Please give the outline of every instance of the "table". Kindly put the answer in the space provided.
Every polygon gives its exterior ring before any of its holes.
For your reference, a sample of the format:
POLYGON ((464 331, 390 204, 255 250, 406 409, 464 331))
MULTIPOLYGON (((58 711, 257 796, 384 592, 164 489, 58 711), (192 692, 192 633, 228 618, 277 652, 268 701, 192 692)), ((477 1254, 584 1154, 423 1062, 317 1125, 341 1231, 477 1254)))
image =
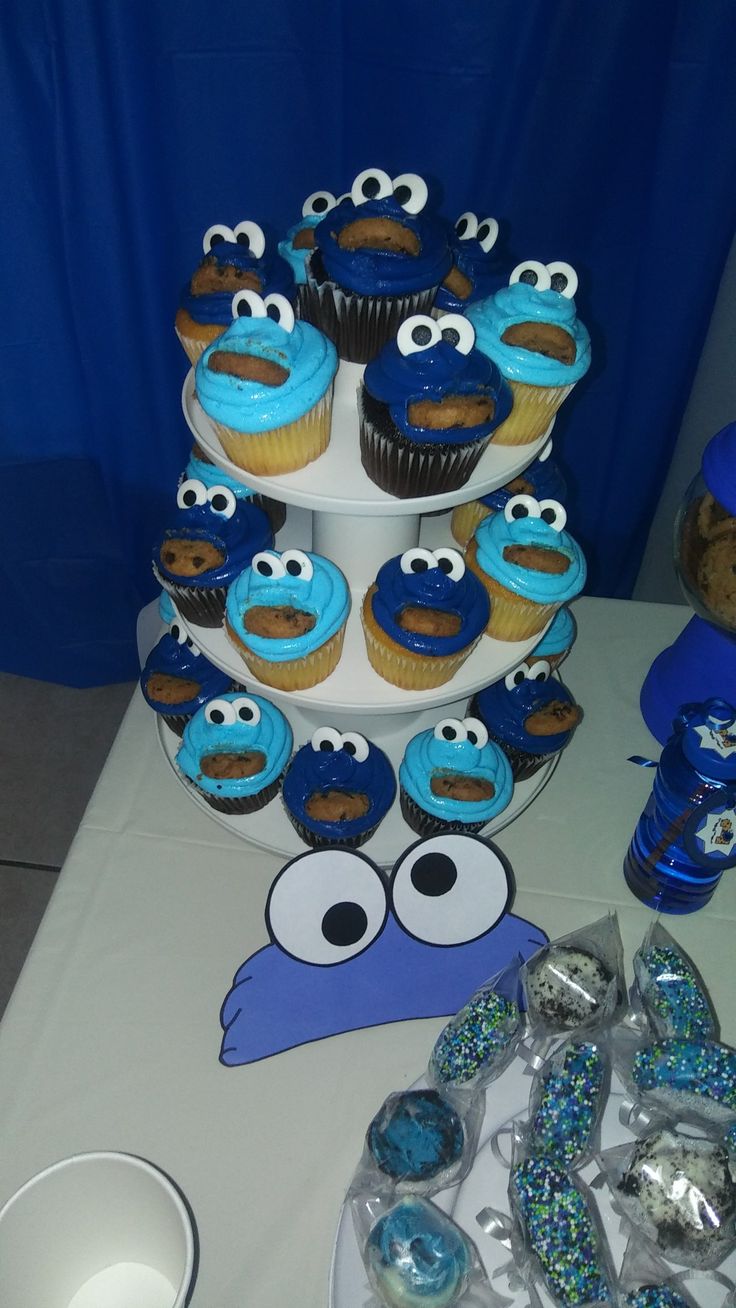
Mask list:
MULTIPOLYGON (((200 1239, 200 1264, 190 1308, 281 1308, 289 1302, 316 1308, 325 1303, 331 1248, 342 1199, 359 1156, 366 1125, 389 1090, 407 1087, 421 1072, 442 1019, 407 1022, 341 1035, 242 1068, 219 1065, 219 1008, 239 964, 267 941, 263 911, 268 888, 282 860, 246 845, 190 803, 161 755, 150 712, 136 693, 108 758, 0 1029, 0 1204, 31 1174, 67 1154, 94 1149, 125 1150, 146 1156, 177 1180, 193 1209, 200 1239)), ((630 895, 621 873, 622 860, 654 775, 625 761, 632 753, 657 758, 660 751, 638 713, 638 692, 652 658, 677 635, 691 614, 685 607, 583 599, 575 604, 580 637, 562 671, 586 717, 548 785, 528 811, 497 838, 518 882, 514 909, 556 937, 617 908, 628 965, 653 915, 630 895)), ((736 878, 726 875, 710 906, 693 916, 666 920, 702 969, 722 1021, 724 1040, 736 1040, 736 1023, 729 1006, 736 907, 736 878)))

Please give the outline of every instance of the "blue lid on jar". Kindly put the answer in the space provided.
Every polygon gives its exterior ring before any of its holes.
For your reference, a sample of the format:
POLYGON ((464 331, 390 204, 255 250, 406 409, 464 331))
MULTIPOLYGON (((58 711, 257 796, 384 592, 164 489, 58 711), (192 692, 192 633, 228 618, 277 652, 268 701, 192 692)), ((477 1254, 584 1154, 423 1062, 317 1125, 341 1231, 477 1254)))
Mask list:
POLYGON ((704 451, 702 459, 702 473, 708 490, 713 496, 731 515, 736 516, 736 421, 721 429, 709 442, 704 451))
POLYGON ((687 761, 703 776, 718 782, 736 781, 736 709, 724 700, 714 698, 699 704, 690 704, 682 707, 675 721, 675 729, 681 732, 682 749, 687 761))

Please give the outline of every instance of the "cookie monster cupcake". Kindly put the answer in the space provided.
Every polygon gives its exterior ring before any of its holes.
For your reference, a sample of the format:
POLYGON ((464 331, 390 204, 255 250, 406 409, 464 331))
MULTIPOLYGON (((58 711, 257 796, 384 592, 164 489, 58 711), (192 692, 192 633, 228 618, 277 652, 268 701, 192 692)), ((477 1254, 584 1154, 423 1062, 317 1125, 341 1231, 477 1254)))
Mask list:
POLYGON ((380 568, 375 582, 366 593, 362 609, 362 620, 368 658, 375 671, 385 680, 406 690, 423 690, 444 684, 450 680, 475 647, 489 619, 489 603, 485 589, 465 566, 463 559, 455 549, 442 548, 432 551, 417 547, 391 559, 380 568))
POLYGON ((491 601, 491 615, 486 631, 498 640, 515 641, 529 639, 542 630, 560 606, 569 602, 582 590, 586 579, 586 563, 580 547, 564 529, 566 518, 565 509, 555 500, 538 501, 529 495, 511 497, 502 513, 495 513, 482 521, 468 545, 465 556, 467 565, 483 582, 491 601))
POLYGON ((234 815, 251 813, 263 807, 277 794, 293 742, 291 729, 285 716, 271 702, 256 696, 235 692, 215 697, 199 710, 185 728, 182 743, 176 755, 176 767, 211 807, 220 812, 234 815))
POLYGON ((546 265, 530 260, 516 266, 507 285, 489 298, 470 305, 467 313, 475 328, 478 348, 495 362, 511 386, 515 398, 510 416, 495 435, 496 444, 519 445, 530 443, 543 434, 555 413, 574 386, 586 373, 590 364, 590 340, 587 330, 577 317, 573 297, 577 288, 577 276, 569 264, 557 262, 546 265))
POLYGON ((301 314, 335 341, 340 358, 362 364, 373 358, 406 318, 416 313, 429 313, 439 285, 452 264, 444 223, 428 209, 428 187, 419 175, 406 173, 392 179, 381 169, 367 168, 356 177, 349 196, 342 200, 315 229, 315 249, 307 262, 307 282, 300 295, 301 314))
POLYGON ((273 293, 280 294, 295 302, 296 290, 291 266, 273 249, 268 249, 264 230, 254 221, 242 221, 233 229, 221 224, 210 226, 203 239, 204 258, 183 290, 175 320, 175 330, 189 360, 194 365, 206 348, 226 330, 232 319, 231 307, 234 294, 247 288, 263 297, 273 293))
POLYGON ((263 684, 287 691, 307 689, 325 680, 337 665, 342 651, 345 627, 350 607, 350 593, 344 576, 329 559, 293 548, 280 554, 274 551, 259 552, 231 586, 227 596, 225 626, 227 636, 243 658, 248 668, 263 684))
POLYGON ((437 725, 414 736, 407 745, 399 770, 401 811, 407 823, 420 837, 450 831, 477 833, 508 806, 513 794, 513 778, 510 764, 502 750, 489 740, 486 728, 480 720, 470 717, 462 719, 444 718, 437 725))
POLYGON ((300 838, 315 849, 337 844, 357 848, 371 837, 390 808, 396 795, 396 781, 392 767, 385 753, 358 732, 340 732, 334 727, 326 726, 315 730, 310 742, 297 751, 287 769, 282 788, 282 798, 288 815, 300 838))
POLYGON ((466 546, 481 521, 490 514, 504 509, 509 499, 518 494, 528 494, 539 500, 550 498, 564 502, 567 492, 566 482, 558 466, 551 457, 552 443, 550 439, 538 457, 522 472, 505 485, 480 498, 454 507, 451 518, 451 531, 454 538, 460 545, 466 546))
POLYGON ((557 612, 542 639, 527 656, 525 662, 533 671, 539 661, 544 661, 553 672, 566 657, 575 641, 577 634, 577 624, 569 606, 563 606, 557 612))
POLYGON ((436 295, 433 313, 462 313, 472 303, 490 296, 507 283, 510 261, 503 260, 498 249, 499 224, 494 217, 479 218, 471 211, 466 211, 457 220, 449 236, 449 246, 453 262, 436 295))
POLYGON ((314 230, 339 201, 330 191, 315 191, 303 202, 301 219, 287 230, 285 237, 278 244, 279 255, 291 266, 299 297, 299 288, 307 284, 306 260, 315 248, 314 230))
POLYGON ((261 508, 268 516, 274 535, 280 530, 286 519, 286 505, 269 497, 261 495, 213 463, 195 442, 181 480, 192 479, 199 480, 209 489, 214 485, 224 485, 230 489, 238 500, 247 500, 261 508))
POLYGON ((152 560, 154 574, 161 585, 171 596, 185 621, 208 627, 219 627, 223 621, 227 588, 248 564, 255 553, 272 545, 273 537, 269 521, 263 510, 246 500, 238 500, 228 486, 216 484, 208 488, 198 479, 186 479, 179 486, 176 499, 177 509, 154 545, 152 560))
POLYGON ((358 399, 362 464, 370 479, 387 492, 401 498, 451 491, 465 484, 480 459, 494 431, 510 412, 511 392, 493 364, 474 347, 474 330, 465 317, 448 313, 437 320, 425 315, 415 315, 402 322, 395 340, 389 341, 366 368, 358 399))
POLYGON ((174 617, 167 632, 150 652, 140 676, 141 690, 147 703, 177 735, 181 736, 186 724, 206 701, 233 688, 231 677, 212 665, 194 644, 182 626, 174 617))
POLYGON ((196 393, 203 410, 211 419, 226 454, 239 468, 257 475, 274 475, 300 469, 321 455, 329 444, 334 376, 338 367, 334 344, 311 324, 295 321, 293 309, 284 296, 274 295, 263 299, 251 291, 242 291, 233 298, 231 327, 200 357, 195 374, 196 393))
POLYGON ((582 719, 582 711, 567 688, 555 679, 549 680, 549 664, 539 659, 532 668, 525 662, 502 679, 477 693, 468 704, 468 713, 480 719, 487 729, 490 738, 500 746, 510 762, 514 781, 525 780, 568 745, 576 727, 582 719))

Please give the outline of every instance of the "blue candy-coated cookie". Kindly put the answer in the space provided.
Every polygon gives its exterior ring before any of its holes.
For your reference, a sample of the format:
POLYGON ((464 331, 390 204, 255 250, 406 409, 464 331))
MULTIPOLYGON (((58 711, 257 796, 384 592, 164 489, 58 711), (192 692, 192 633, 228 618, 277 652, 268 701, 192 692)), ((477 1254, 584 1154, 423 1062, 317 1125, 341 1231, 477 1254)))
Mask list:
POLYGON ((358 733, 338 733, 335 728, 319 729, 310 742, 297 751, 290 763, 283 781, 282 796, 286 807, 297 821, 322 840, 337 841, 350 841, 376 826, 389 810, 396 796, 396 779, 390 762, 385 753, 358 733), (362 816, 338 822, 329 822, 315 819, 306 809, 310 796, 335 791, 364 795, 369 801, 368 811, 362 816))
POLYGON ((238 691, 218 696, 198 711, 185 728, 181 747, 176 756, 176 766, 202 791, 217 798, 229 799, 257 795, 280 777, 291 752, 293 737, 288 721, 277 707, 263 698, 238 691), (211 777, 202 771, 202 761, 207 755, 237 753, 263 753, 263 767, 251 776, 228 779, 211 777))
POLYGON ((427 1200, 406 1196, 374 1224, 366 1242, 364 1258, 369 1278, 382 1299, 392 1308, 448 1308, 459 1301, 468 1285, 473 1263, 472 1247, 458 1226, 427 1200))
POLYGON ((428 1182, 458 1163, 462 1156, 465 1139, 462 1123, 456 1111, 445 1098, 434 1089, 419 1089, 390 1095, 372 1121, 366 1134, 366 1147, 378 1169, 395 1182, 428 1182))
POLYGON ((548 1290, 561 1308, 573 1308, 577 1305, 612 1302, 613 1293, 602 1257, 600 1235, 585 1196, 565 1170, 543 1158, 529 1157, 512 1167, 509 1191, 512 1206, 524 1230, 529 1247, 537 1262, 548 1290))
POLYGON ((637 1052, 634 1057, 632 1071, 634 1083, 639 1091, 662 1095, 688 1106, 692 1097, 703 1106, 704 1111, 720 1109, 736 1113, 736 1051, 724 1045, 711 1041, 691 1041, 675 1038, 652 1044, 637 1052))
POLYGON ((450 1021, 437 1038, 430 1059, 430 1075, 439 1082, 458 1086, 469 1086, 489 1081, 505 1067, 521 1033, 522 1019, 517 1003, 505 998, 490 985, 480 989, 472 998, 450 1021))
POLYGON ((687 956, 675 947, 662 944, 640 949, 634 956, 633 967, 638 989, 649 1020, 659 1036, 666 1038, 677 1037, 688 1039, 712 1039, 716 1032, 716 1022, 709 999, 687 956))
POLYGON ((530 1150, 566 1168, 577 1168, 590 1152, 594 1133, 601 1115, 606 1061, 599 1047, 591 1042, 573 1042, 565 1045, 550 1058, 535 1080, 530 1097, 529 1118, 530 1150))

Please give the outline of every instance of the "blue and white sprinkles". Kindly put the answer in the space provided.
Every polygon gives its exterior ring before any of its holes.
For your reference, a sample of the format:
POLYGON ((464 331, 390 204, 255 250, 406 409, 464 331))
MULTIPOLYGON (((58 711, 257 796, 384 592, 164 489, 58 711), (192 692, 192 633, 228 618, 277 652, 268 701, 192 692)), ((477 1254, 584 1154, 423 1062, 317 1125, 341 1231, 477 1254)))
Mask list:
POLYGON ((643 1005, 651 1024, 659 1036, 665 1038, 680 1036, 686 1039, 712 1039, 716 1033, 716 1023, 709 999, 687 957, 675 947, 665 944, 653 944, 638 951, 633 960, 634 973, 643 1005))
POLYGON ((633 1060, 632 1077, 637 1090, 648 1099, 673 1112, 677 1117, 691 1113, 711 1121, 722 1122, 730 1117, 736 1119, 736 1050, 712 1041, 694 1041, 671 1039, 649 1045, 636 1053, 633 1060))
POLYGON ((603 1092, 608 1062, 597 1044, 590 1042, 568 1042, 554 1053, 535 1078, 530 1097, 529 1120, 529 1146, 532 1152, 568 1168, 580 1167, 591 1152, 595 1134, 603 1109, 603 1092))
POLYGON ((469 1087, 487 1083, 501 1072, 513 1056, 521 1031, 521 1015, 517 1004, 506 998, 489 985, 481 988, 445 1027, 438 1037, 430 1057, 429 1073, 431 1079, 440 1084, 469 1087))
POLYGON ((629 1308, 692 1308, 686 1299, 668 1286, 661 1284, 649 1284, 640 1286, 637 1290, 629 1292, 625 1297, 624 1303, 629 1308))
POLYGON ((613 1296, 601 1250, 601 1242, 597 1227, 583 1192, 565 1171, 544 1159, 530 1156, 515 1165, 512 1170, 509 1191, 512 1206, 527 1237, 530 1250, 539 1265, 545 1283, 556 1302, 566 1308, 573 1308, 577 1305, 610 1302, 613 1296))

